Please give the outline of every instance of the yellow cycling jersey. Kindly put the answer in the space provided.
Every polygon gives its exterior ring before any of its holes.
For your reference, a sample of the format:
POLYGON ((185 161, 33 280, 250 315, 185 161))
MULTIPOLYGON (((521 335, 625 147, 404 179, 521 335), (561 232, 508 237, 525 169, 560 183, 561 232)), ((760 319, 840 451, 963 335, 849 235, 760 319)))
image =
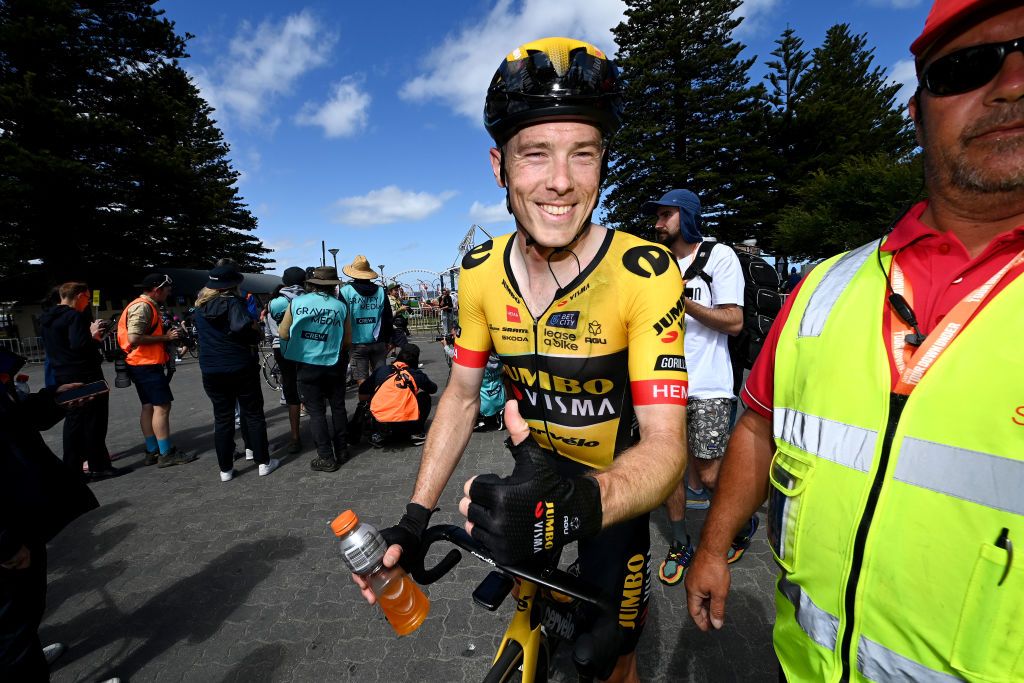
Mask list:
POLYGON ((623 232, 609 230, 594 260, 571 282, 559 290, 545 312, 534 320, 524 301, 510 264, 514 233, 480 244, 463 258, 459 284, 460 310, 454 362, 467 367, 482 368, 492 348, 501 357, 511 390, 537 442, 546 449, 600 470, 610 465, 615 455, 635 442, 633 405, 663 404, 686 406, 688 385, 683 343, 684 323, 683 280, 676 260, 667 249, 623 232))

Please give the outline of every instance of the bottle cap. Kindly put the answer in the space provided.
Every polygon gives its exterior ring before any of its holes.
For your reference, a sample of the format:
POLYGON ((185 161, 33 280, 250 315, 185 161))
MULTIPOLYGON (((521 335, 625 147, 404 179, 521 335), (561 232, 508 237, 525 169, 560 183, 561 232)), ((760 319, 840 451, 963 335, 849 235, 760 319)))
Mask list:
POLYGON ((331 522, 330 526, 335 535, 340 537, 355 528, 359 522, 357 515, 350 509, 343 512, 331 522))

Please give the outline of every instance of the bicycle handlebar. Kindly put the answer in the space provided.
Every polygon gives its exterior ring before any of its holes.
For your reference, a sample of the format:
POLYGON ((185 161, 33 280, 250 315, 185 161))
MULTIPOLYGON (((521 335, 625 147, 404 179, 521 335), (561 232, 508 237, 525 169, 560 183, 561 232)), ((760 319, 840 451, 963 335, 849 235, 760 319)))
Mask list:
MULTIPOLYGON (((555 567, 546 567, 534 565, 506 565, 497 563, 484 547, 458 526, 447 524, 441 524, 428 528, 423 535, 424 556, 431 545, 442 540, 449 542, 470 553, 482 561, 511 576, 531 582, 597 607, 607 615, 616 615, 619 607, 593 586, 577 577, 555 567)), ((449 572, 462 559, 462 553, 453 549, 434 567, 423 571, 414 577, 420 584, 427 585, 436 581, 449 572)))

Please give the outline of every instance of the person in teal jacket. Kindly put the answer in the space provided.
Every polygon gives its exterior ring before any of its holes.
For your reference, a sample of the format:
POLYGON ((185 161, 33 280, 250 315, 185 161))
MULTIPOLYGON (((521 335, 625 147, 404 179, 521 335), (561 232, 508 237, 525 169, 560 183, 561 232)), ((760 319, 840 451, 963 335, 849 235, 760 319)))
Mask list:
POLYGON ((389 345, 393 332, 393 316, 389 300, 383 288, 372 281, 379 275, 371 269, 366 257, 358 254, 351 265, 343 267, 343 272, 354 280, 341 288, 340 297, 349 308, 352 331, 352 379, 360 384, 374 371, 385 363, 389 345))
POLYGON ((295 363, 298 392, 307 410, 317 454, 310 466, 314 471, 335 472, 348 457, 346 442, 347 415, 344 402, 346 373, 351 332, 347 306, 334 295, 340 282, 334 267, 319 267, 306 282, 310 291, 291 300, 279 325, 279 333, 284 356, 295 363), (327 426, 327 404, 331 407, 331 427, 327 426))

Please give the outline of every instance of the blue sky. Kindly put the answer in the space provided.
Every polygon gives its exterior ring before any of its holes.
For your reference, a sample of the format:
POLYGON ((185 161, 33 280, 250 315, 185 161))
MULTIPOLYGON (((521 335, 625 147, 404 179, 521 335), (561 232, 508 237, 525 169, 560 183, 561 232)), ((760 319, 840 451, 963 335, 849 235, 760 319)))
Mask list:
MULTIPOLYGON (((455 262, 460 241, 474 223, 496 235, 513 228, 488 164, 489 139, 480 122, 484 91, 503 55, 522 42, 547 35, 569 35, 593 42, 609 53, 616 50, 609 30, 622 19, 625 5, 617 0, 473 0, 433 2, 273 2, 269 0, 176 0, 160 4, 180 33, 194 33, 184 65, 215 110, 215 116, 229 143, 234 167, 241 172, 239 190, 259 221, 258 235, 273 252, 273 273, 292 265, 319 264, 321 239, 338 249, 338 267, 363 253, 389 277, 409 269, 444 270, 455 262)), ((896 82, 911 82, 915 74, 907 47, 922 28, 929 5, 925 0, 746 0, 738 13, 746 18, 736 35, 760 61, 751 76, 760 78, 774 41, 789 24, 813 49, 833 23, 848 22, 856 33, 867 33, 877 61, 896 82)), ((412 285, 430 276, 414 272, 400 279, 412 285)))

